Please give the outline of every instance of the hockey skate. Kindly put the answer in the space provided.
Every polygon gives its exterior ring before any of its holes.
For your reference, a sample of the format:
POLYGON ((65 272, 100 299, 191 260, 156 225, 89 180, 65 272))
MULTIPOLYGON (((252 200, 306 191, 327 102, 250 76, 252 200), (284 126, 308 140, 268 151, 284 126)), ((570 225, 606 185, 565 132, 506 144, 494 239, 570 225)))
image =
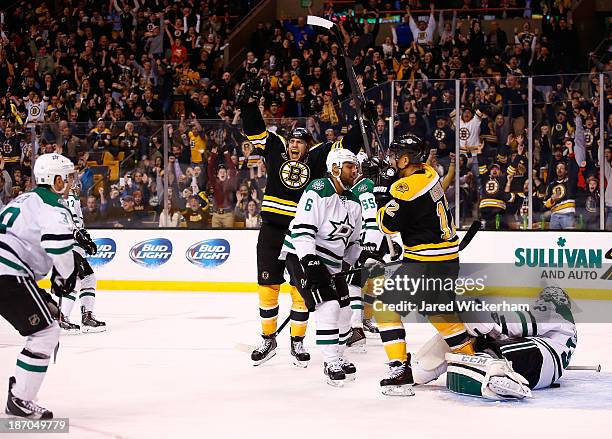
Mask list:
POLYGON ((304 347, 303 342, 304 337, 291 337, 291 354, 293 358, 293 364, 297 367, 306 368, 310 359, 310 354, 306 351, 304 347))
POLYGON ((9 386, 7 403, 5 411, 6 414, 19 417, 24 417, 34 419, 53 419, 53 413, 47 409, 38 405, 33 401, 27 401, 19 399, 12 394, 12 388, 16 381, 15 377, 9 377, 9 386))
POLYGON ((363 328, 364 330, 373 334, 378 334, 379 330, 377 326, 373 323, 371 319, 364 319, 363 322, 363 328))
POLYGON ((366 353, 366 337, 363 328, 351 328, 351 334, 349 338, 346 343, 348 348, 353 352, 358 353, 366 353))
POLYGON ((106 331, 106 323, 98 320, 94 317, 92 311, 85 311, 85 307, 81 307, 82 317, 82 333, 95 333, 102 332, 106 331))
POLYGON ((332 362, 328 363, 324 363, 324 373, 327 378, 327 384, 336 387, 343 387, 344 383, 346 380, 346 375, 343 369, 342 364, 339 360, 332 362))
POLYGON ((346 378, 346 382, 353 381, 356 379, 356 369, 355 365, 343 357, 340 357, 339 360, 338 360, 344 373, 346 378))
POLYGON ((260 365, 267 361, 276 355, 276 349, 277 345, 276 338, 274 334, 270 335, 262 335, 263 339, 259 347, 258 347, 252 352, 251 357, 254 366, 260 365))
POLYGON ((75 334, 80 333, 81 329, 79 325, 70 322, 67 317, 66 317, 62 314, 60 315, 59 324, 60 328, 64 331, 69 334, 75 334))
POLYGON ((390 362, 388 376, 380 382, 382 393, 388 396, 413 396, 414 392, 412 386, 414 382, 410 362, 410 357, 409 355, 407 361, 403 363, 397 360, 390 362))

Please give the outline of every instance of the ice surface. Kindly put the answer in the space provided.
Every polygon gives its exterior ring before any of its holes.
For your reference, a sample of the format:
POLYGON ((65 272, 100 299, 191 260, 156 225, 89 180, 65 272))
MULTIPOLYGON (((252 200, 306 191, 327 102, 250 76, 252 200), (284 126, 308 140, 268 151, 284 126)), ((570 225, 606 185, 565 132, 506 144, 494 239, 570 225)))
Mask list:
MULTIPOLYGON (((63 336, 56 366, 51 365, 39 396, 39 402, 54 411, 57 417, 70 417, 71 433, 60 437, 89 438, 314 438, 412 438, 564 438, 612 438, 612 324, 581 324, 578 329, 578 347, 572 359, 572 365, 602 363, 603 373, 567 371, 560 388, 534 392, 535 398, 525 401, 500 403, 450 394, 443 387, 443 378, 432 385, 416 387, 416 397, 386 397, 380 394, 378 382, 386 371, 385 358, 379 338, 368 338, 368 353, 350 355, 358 369, 358 379, 342 388, 332 388, 324 383, 320 353, 314 344, 314 325, 310 326, 306 344, 313 357, 308 369, 298 369, 290 364, 288 327, 279 337, 278 355, 262 366, 252 367, 248 354, 235 348, 238 343, 257 344, 259 329, 256 294, 171 293, 147 292, 98 292, 96 315, 109 324, 107 333, 63 336)), ((13 374, 16 356, 25 342, 4 320, 0 319, 0 391, 4 395, 9 376, 13 374)), ((409 324, 407 328, 409 349, 415 351, 433 332, 426 324, 409 324)), ((280 322, 288 314, 289 296, 281 295, 280 322)), ((78 320, 76 305, 72 320, 78 320)))

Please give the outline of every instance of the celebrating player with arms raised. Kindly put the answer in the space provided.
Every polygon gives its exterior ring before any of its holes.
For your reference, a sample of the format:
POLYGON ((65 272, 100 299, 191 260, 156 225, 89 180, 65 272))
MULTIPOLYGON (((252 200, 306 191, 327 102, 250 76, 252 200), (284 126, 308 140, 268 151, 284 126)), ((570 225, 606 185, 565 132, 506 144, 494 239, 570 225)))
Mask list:
MULTIPOLYGON (((275 355, 278 309, 278 297, 281 285, 284 281, 284 263, 278 259, 289 223, 295 216, 298 202, 307 185, 314 179, 324 177, 326 170, 325 159, 332 148, 347 148, 356 153, 363 145, 363 138, 357 126, 351 129, 340 141, 320 143, 312 146, 312 139, 308 131, 302 127, 293 129, 287 139, 278 134, 268 131, 257 104, 261 91, 261 83, 257 80, 249 80, 245 85, 245 95, 244 100, 248 98, 248 102, 242 106, 243 130, 246 136, 266 162, 268 177, 261 213, 263 223, 258 236, 257 252, 259 305, 262 328, 262 343, 252 354, 251 358, 255 366, 261 364, 275 355)), ((304 350, 303 343, 308 316, 308 312, 298 291, 292 285, 291 292, 292 301, 291 318, 291 353, 297 366, 305 367, 311 356, 304 350)))

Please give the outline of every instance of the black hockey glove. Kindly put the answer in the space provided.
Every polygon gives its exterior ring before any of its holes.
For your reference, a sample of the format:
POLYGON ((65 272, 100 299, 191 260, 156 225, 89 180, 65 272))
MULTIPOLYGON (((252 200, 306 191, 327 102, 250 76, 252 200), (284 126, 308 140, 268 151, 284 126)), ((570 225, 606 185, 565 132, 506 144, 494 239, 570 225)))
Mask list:
POLYGON ((51 278, 51 293, 59 297, 65 297, 72 293, 75 289, 78 271, 78 268, 75 263, 75 268, 69 277, 65 279, 58 273, 55 267, 53 268, 51 278))
POLYGON ((362 174, 365 178, 369 178, 375 182, 377 181, 380 173, 380 161, 377 157, 373 157, 373 158, 366 160, 361 164, 361 168, 362 174))
POLYGON ((249 99, 254 99, 258 103, 263 94, 263 88, 262 79, 255 76, 250 76, 239 90, 236 96, 237 105, 241 108, 249 102, 249 99))
POLYGON ((94 255, 97 251, 97 246, 89 234, 86 229, 74 229, 74 238, 78 245, 81 246, 88 255, 94 255))
POLYGON ((368 270, 370 270, 367 277, 376 277, 384 275, 384 266, 385 262, 377 247, 375 243, 366 243, 362 245, 362 251, 358 259, 358 264, 368 270))

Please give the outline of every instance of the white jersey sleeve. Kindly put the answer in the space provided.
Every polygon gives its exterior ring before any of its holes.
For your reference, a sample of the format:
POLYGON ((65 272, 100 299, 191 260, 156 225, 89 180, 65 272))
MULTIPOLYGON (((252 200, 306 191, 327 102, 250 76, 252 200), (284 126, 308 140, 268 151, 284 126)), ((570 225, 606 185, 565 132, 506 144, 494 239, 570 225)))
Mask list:
POLYGON ((26 276, 39 280, 46 276, 54 265, 62 277, 69 277, 74 270, 74 263, 73 250, 75 243, 73 236, 74 225, 71 214, 61 203, 58 195, 45 188, 38 188, 24 194, 11 201, 0 213, 0 275, 26 276))

